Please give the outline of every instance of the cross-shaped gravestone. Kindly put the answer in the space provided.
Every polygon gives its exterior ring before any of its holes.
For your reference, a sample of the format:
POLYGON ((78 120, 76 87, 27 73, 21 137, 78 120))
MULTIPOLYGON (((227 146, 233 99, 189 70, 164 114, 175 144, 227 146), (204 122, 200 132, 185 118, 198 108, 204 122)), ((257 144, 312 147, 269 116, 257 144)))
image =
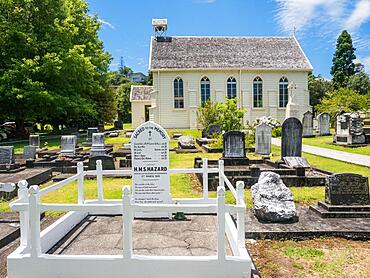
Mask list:
MULTIPOLYGON (((139 126, 133 133, 131 137, 132 169, 132 176, 133 198, 135 203, 140 204, 167 204, 172 202, 170 195, 169 154, 169 137, 166 131, 156 123, 149 121, 139 126)), ((137 213, 136 216, 145 217, 169 217, 170 213, 137 213)))

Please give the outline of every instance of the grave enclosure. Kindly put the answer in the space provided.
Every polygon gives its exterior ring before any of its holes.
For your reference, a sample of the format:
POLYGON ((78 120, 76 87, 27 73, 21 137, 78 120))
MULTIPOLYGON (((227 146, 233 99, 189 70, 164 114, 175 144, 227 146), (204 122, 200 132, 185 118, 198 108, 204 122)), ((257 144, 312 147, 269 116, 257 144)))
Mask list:
MULTIPOLYGON (((25 182, 19 183, 18 199, 9 205, 12 209, 20 212, 21 237, 20 247, 8 257, 8 277, 50 278, 50 273, 59 277, 79 277, 82 268, 85 277, 103 277, 109 273, 109 277, 122 277, 122 273, 128 277, 153 277, 153 272, 147 270, 155 268, 155 277, 251 277, 251 260, 245 248, 245 238, 244 223, 246 207, 244 199, 244 184, 240 181, 234 189, 224 173, 224 165, 222 159, 217 168, 185 169, 169 169, 168 156, 168 136, 162 128, 154 123, 147 122, 135 130, 132 135, 133 170, 102 170, 98 160, 96 170, 84 170, 82 162, 78 163, 78 170, 76 174, 62 181, 40 190, 37 186, 31 186, 28 190, 25 182), (178 212, 212 215, 217 218, 216 235, 216 254, 207 256, 158 256, 136 255, 133 248, 133 224, 137 215, 143 217, 161 217, 164 222, 171 214, 178 212), (87 216, 96 214, 103 215, 118 215, 122 217, 122 249, 119 255, 101 255, 87 254, 76 256, 62 254, 58 255, 47 252, 61 239, 87 216), (200 173, 204 175, 203 198, 181 199, 171 199, 169 193, 169 174, 189 174, 200 173), (121 200, 108 200, 104 199, 103 177, 118 174, 134 177, 132 192, 128 186, 123 187, 121 200), (53 204, 40 202, 40 197, 64 186, 74 181, 78 182, 78 202, 74 204, 53 204), (97 177, 98 200, 84 200, 84 177, 88 175, 97 177), (40 213, 45 211, 62 211, 67 213, 48 228, 40 232, 40 213), (211 172, 219 175, 219 185, 216 198, 208 198, 208 176, 211 172), (231 191, 236 204, 230 205, 225 203, 225 186, 231 191), (230 215, 235 215, 236 226, 230 215)), ((202 161, 207 166, 207 158, 202 161)))

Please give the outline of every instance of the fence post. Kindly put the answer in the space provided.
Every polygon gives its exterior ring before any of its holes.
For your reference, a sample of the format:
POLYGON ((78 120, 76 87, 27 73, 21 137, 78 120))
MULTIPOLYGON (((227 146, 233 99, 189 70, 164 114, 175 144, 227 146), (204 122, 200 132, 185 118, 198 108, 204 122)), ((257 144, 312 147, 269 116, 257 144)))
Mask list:
POLYGON ((103 201, 104 197, 103 192, 103 175, 102 170, 103 172, 102 166, 102 162, 101 160, 97 160, 96 163, 97 178, 98 192, 98 200, 99 202, 103 201))
MULTIPOLYGON (((29 239, 29 210, 27 211, 20 211, 20 242, 21 246, 28 247, 29 239)), ((24 203, 29 203, 28 194, 28 183, 26 180, 22 180, 18 182, 18 198, 23 200, 21 201, 24 203)))
POLYGON ((77 165, 78 183, 78 202, 79 204, 83 204, 84 202, 84 171, 83 164, 82 162, 78 162, 77 165))
POLYGON ((203 175, 203 199, 208 200, 208 167, 208 159, 204 157, 202 165, 203 175))
POLYGON ((224 179, 222 175, 220 174, 223 173, 224 173, 224 162, 221 158, 218 163, 219 171, 219 186, 224 187, 224 179))
POLYGON ((218 224, 217 243, 217 252, 218 260, 225 260, 225 189, 223 186, 219 186, 217 190, 217 220, 218 224))
MULTIPOLYGON (((241 247, 245 247, 245 210, 242 211, 244 212, 238 212, 237 215, 237 224, 238 240, 237 238, 238 245, 241 249, 241 247)), ((236 185, 237 195, 237 199, 236 201, 237 205, 241 205, 243 200, 244 200, 244 182, 242 181, 237 181, 236 185)))
POLYGON ((30 238, 30 248, 31 246, 30 253, 31 257, 37 257, 41 255, 40 231, 40 217, 39 194, 39 189, 37 185, 34 185, 30 187, 29 192, 29 216, 30 238))
POLYGON ((132 203, 132 199, 129 186, 124 186, 123 189, 122 207, 123 227, 123 255, 124 259, 131 259, 132 255, 132 224, 133 218, 132 203))

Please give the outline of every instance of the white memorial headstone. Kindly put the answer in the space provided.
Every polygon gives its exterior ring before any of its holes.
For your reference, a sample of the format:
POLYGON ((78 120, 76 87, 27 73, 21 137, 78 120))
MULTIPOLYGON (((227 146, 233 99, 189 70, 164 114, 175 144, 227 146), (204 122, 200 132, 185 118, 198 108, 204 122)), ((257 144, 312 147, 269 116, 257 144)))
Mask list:
MULTIPOLYGON (((133 133, 131 139, 132 165, 132 186, 134 203, 139 204, 165 204, 172 203, 170 192, 169 158, 169 136, 163 128, 154 122, 148 121, 137 128, 133 133)), ((136 213, 135 216, 140 217, 170 217, 171 214, 167 213, 141 213, 143 214, 136 213)))

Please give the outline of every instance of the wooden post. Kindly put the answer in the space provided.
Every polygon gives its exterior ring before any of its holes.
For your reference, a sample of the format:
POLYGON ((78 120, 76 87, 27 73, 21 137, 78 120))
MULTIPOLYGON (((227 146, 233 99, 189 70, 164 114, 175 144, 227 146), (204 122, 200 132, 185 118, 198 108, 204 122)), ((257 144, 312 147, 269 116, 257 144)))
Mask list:
POLYGON ((30 253, 31 257, 38 257, 41 255, 40 232, 40 217, 39 194, 39 189, 37 185, 34 185, 30 187, 29 192, 29 213, 30 241, 30 253))
POLYGON ((79 176, 78 177, 78 202, 79 204, 83 204, 84 202, 84 171, 83 164, 82 162, 78 162, 77 165, 77 172, 79 176))
POLYGON ((98 201, 101 202, 102 202, 104 198, 103 189, 103 175, 102 170, 103 172, 102 166, 102 162, 101 160, 97 160, 96 163, 97 178, 98 194, 98 201))
MULTIPOLYGON (((20 211, 20 242, 21 246, 28 247, 29 239, 29 211, 20 211)), ((18 182, 18 199, 22 199, 22 203, 29 203, 28 196, 28 184, 26 180, 22 180, 18 182)))
POLYGON ((208 167, 208 159, 204 157, 202 165, 203 174, 203 199, 208 200, 208 167))
MULTIPOLYGON (((245 211, 241 212, 237 212, 237 231, 238 239, 237 237, 238 247, 241 247, 239 248, 245 247, 245 211)), ((237 195, 237 199, 236 201, 237 205, 241 205, 243 200, 244 200, 244 182, 242 181, 237 181, 236 185, 237 195)))
POLYGON ((220 174, 223 173, 224 173, 224 162, 221 158, 218 163, 219 171, 219 186, 224 187, 224 179, 222 175, 220 174))
POLYGON ((131 259, 132 255, 132 228, 133 216, 132 207, 131 203, 132 199, 130 192, 130 187, 128 186, 124 186, 123 189, 122 209, 123 223, 123 255, 124 259, 131 259))
POLYGON ((225 260, 225 189, 223 186, 219 186, 217 190, 217 220, 218 224, 217 241, 217 252, 218 260, 225 260))

